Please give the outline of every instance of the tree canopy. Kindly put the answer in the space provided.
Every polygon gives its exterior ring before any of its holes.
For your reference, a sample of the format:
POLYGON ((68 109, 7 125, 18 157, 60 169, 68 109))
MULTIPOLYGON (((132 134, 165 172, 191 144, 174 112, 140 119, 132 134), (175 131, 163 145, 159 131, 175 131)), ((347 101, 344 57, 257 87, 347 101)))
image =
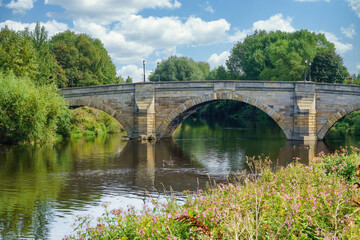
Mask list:
POLYGON ((160 76, 160 81, 184 81, 201 80, 205 80, 210 71, 210 67, 208 63, 204 62, 195 62, 192 58, 174 56, 170 56, 169 58, 162 61, 156 68, 149 77, 149 81, 158 81, 158 73, 160 76))
MULTIPOLYGON (((226 65, 231 75, 237 79, 258 80, 298 81, 303 79, 305 67, 305 60, 316 63, 315 62, 320 60, 314 58, 324 51, 332 54, 327 57, 336 57, 335 48, 333 44, 326 40, 324 34, 318 34, 305 30, 302 30, 291 33, 287 33, 279 31, 274 32, 258 31, 251 35, 247 36, 243 42, 239 42, 232 48, 230 56, 226 63, 226 65)), ((318 74, 316 79, 322 79, 318 74)), ((336 62, 340 63, 337 59, 336 62)))
POLYGON ((346 78, 350 76, 347 70, 343 65, 343 61, 341 57, 333 51, 327 49, 323 49, 318 51, 313 61, 311 68, 311 75, 313 80, 317 82, 340 83, 342 83, 346 78))
POLYGON ((85 34, 76 34, 70 31, 65 31, 67 32, 59 33, 51 38, 52 51, 57 61, 64 71, 65 75, 69 82, 69 86, 84 86, 120 83, 122 79, 116 76, 115 66, 112 61, 102 43, 97 39, 93 39, 85 34))
POLYGON ((57 63, 56 59, 51 52, 47 34, 44 27, 40 27, 39 22, 31 33, 28 29, 16 32, 5 27, 0 32, 0 71, 7 73, 11 71, 18 77, 28 76, 36 83, 41 85, 44 84, 55 83, 60 87, 66 86, 67 80, 62 69, 57 63))

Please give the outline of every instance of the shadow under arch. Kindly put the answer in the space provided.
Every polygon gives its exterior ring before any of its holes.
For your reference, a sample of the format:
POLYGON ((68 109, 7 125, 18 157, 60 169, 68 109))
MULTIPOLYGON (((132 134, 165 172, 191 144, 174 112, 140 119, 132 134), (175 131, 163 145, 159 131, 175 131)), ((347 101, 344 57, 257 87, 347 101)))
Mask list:
POLYGON ((326 136, 329 131, 333 126, 336 122, 348 114, 355 111, 360 110, 360 103, 356 103, 356 104, 351 105, 331 115, 327 119, 327 121, 318 132, 317 134, 318 138, 318 140, 322 140, 326 136))
POLYGON ((256 107, 264 112, 275 121, 282 130, 287 138, 287 139, 291 139, 291 128, 286 123, 281 115, 280 115, 267 105, 261 101, 251 97, 244 95, 236 93, 215 93, 211 94, 207 94, 199 97, 193 98, 189 100, 182 104, 170 113, 163 121, 159 126, 155 134, 160 138, 166 138, 171 137, 178 126, 189 116, 197 110, 203 106, 208 104, 212 102, 223 100, 231 100, 243 102, 251 105, 256 107))
POLYGON ((131 136, 133 132, 132 127, 123 119, 122 119, 120 114, 112 108, 106 104, 105 105, 102 101, 95 99, 70 99, 72 100, 67 100, 69 108, 76 108, 86 106, 94 108, 103 111, 111 116, 119 122, 126 132, 128 136, 131 136))

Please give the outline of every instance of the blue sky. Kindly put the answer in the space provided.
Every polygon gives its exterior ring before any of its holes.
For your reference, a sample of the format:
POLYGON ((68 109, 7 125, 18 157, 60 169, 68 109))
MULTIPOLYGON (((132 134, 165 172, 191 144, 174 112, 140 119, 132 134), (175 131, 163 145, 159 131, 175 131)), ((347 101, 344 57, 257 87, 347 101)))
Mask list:
POLYGON ((116 65, 118 74, 124 77, 132 75, 134 82, 142 80, 142 59, 146 60, 147 75, 155 68, 157 62, 172 55, 185 56, 192 58, 197 61, 207 61, 212 68, 224 64, 232 47, 257 29, 261 29, 269 31, 280 30, 288 32, 305 29, 319 33, 324 33, 328 40, 334 43, 338 53, 343 57, 345 65, 351 73, 360 73, 360 0, 48 0, 47 0, 0 0, 0 28, 6 26, 20 31, 26 27, 33 28, 36 22, 40 22, 46 27, 50 36, 69 29, 77 33, 85 33, 102 41, 116 65))

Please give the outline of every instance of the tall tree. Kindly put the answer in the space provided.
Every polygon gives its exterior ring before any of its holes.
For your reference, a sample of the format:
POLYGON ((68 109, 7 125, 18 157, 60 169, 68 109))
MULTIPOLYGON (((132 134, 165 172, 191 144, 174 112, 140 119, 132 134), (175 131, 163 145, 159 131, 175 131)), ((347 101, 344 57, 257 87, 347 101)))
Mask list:
POLYGON ((66 77, 69 82, 68 86, 83 86, 120 83, 122 79, 120 77, 116 77, 115 65, 112 63, 111 59, 103 45, 98 39, 93 39, 84 34, 76 34, 70 31, 65 31, 67 32, 60 33, 51 38, 52 50, 59 64, 65 72, 66 77))
POLYGON ((343 61, 341 57, 333 51, 327 50, 328 49, 323 49, 317 52, 317 54, 314 59, 311 68, 311 75, 313 80, 317 82, 340 83, 347 79, 346 78, 350 76, 347 70, 343 65, 343 61))
POLYGON ((274 80, 295 81, 302 80, 303 73, 305 68, 304 63, 305 59, 312 61, 319 50, 324 49, 335 52, 334 45, 327 40, 323 34, 317 34, 304 30, 288 33, 279 31, 275 32, 257 31, 253 34, 246 37, 243 42, 239 42, 232 48, 230 56, 226 63, 226 65, 231 75, 238 79, 259 80, 274 80))
POLYGON ((18 77, 27 75, 36 83, 40 85, 54 83, 60 86, 66 86, 66 79, 63 71, 57 63, 55 58, 51 52, 46 30, 37 23, 35 28, 33 31, 25 30, 16 32, 5 27, 0 33, 0 70, 5 73, 12 71, 18 77))
POLYGON ((193 59, 185 57, 170 56, 169 58, 164 60, 157 66, 155 70, 149 77, 149 81, 157 81, 159 73, 161 81, 184 81, 201 80, 205 80, 206 76, 210 71, 209 63, 199 62, 195 62, 193 59))
POLYGON ((5 27, 6 28, 1 29, 0 36, 0 70, 5 73, 12 71, 17 77, 28 75, 30 78, 34 79, 38 68, 37 57, 36 49, 35 49, 30 35, 24 32, 16 32, 5 27))
POLYGON ((33 45, 36 50, 38 67, 37 72, 35 77, 35 81, 40 84, 55 83, 59 87, 64 87, 68 85, 68 81, 63 70, 59 65, 56 60, 54 55, 51 51, 50 42, 49 44, 48 34, 43 25, 42 27, 38 21, 33 31, 29 33, 32 37, 33 45))

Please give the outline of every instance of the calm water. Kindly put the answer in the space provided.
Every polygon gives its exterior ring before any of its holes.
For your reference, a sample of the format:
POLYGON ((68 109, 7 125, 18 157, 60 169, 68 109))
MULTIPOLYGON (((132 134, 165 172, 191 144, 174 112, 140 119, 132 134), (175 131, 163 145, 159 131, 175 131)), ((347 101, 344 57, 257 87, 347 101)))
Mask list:
POLYGON ((303 143, 287 141, 279 128, 274 124, 250 124, 242 128, 222 126, 219 123, 193 119, 188 119, 178 130, 175 135, 175 140, 164 140, 153 143, 140 143, 132 141, 125 141, 118 135, 65 142, 50 146, 35 147, 23 146, 0 146, 0 239, 60 239, 72 231, 71 225, 74 221, 76 215, 87 216, 85 215, 98 216, 103 212, 102 203, 110 203, 110 208, 125 207, 129 204, 139 208, 148 197, 160 197, 171 191, 179 196, 184 189, 194 191, 204 186, 209 177, 219 182, 226 181, 227 174, 231 174, 246 167, 244 162, 245 156, 270 156, 275 165, 286 165, 296 157, 300 157, 304 163, 321 151, 332 152, 340 146, 349 145, 359 146, 359 139, 350 136, 334 135, 328 137, 326 142, 315 142, 303 143))

